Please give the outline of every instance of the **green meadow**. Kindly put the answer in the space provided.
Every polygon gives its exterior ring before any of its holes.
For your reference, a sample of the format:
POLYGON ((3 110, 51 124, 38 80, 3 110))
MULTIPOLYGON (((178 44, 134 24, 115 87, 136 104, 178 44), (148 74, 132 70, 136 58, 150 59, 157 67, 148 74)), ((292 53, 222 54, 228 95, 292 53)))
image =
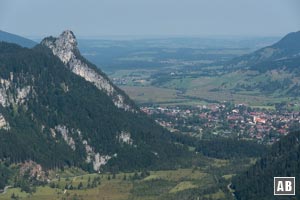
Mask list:
POLYGON ((38 186, 33 194, 22 192, 20 188, 9 188, 6 193, 0 195, 0 200, 14 199, 27 200, 77 200, 156 200, 196 199, 230 200, 233 197, 227 187, 230 182, 233 175, 249 166, 252 160, 240 160, 237 168, 236 161, 229 160, 210 159, 209 164, 201 167, 196 167, 183 169, 160 171, 150 171, 146 176, 142 176, 140 172, 131 173, 103 174, 89 174, 77 169, 67 169, 63 171, 54 171, 49 174, 53 177, 49 183, 44 186, 38 186))

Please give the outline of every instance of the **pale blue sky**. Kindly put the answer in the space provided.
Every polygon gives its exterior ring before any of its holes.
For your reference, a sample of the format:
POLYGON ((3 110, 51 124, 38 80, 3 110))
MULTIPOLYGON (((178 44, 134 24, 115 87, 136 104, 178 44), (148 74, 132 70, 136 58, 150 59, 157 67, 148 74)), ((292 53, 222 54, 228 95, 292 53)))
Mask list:
POLYGON ((62 30, 69 29, 73 30, 77 36, 97 36, 120 35, 137 35, 158 36, 162 35, 166 36, 171 35, 204 36, 229 35, 254 36, 282 36, 289 32, 300 30, 300 0, 0 0, 0 29, 25 36, 38 36, 55 35, 59 34, 62 30))

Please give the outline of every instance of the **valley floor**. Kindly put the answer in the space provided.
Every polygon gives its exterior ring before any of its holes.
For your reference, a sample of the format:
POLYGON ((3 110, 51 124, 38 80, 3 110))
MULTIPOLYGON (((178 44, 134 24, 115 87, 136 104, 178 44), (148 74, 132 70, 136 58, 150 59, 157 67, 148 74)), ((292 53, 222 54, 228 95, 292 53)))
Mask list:
POLYGON ((186 169, 182 169, 162 171, 156 171, 133 173, 103 174, 87 174, 77 175, 79 174, 65 172, 58 175, 48 184, 44 186, 40 186, 36 188, 36 192, 32 194, 21 192, 20 188, 9 188, 6 193, 0 195, 0 200, 13 199, 48 200, 59 199, 106 200, 165 200, 170 199, 174 200, 178 199, 182 200, 187 199, 224 199, 229 200, 233 198, 227 187, 233 175, 253 163, 253 159, 246 159, 238 161, 211 159, 210 164, 205 166, 186 169))

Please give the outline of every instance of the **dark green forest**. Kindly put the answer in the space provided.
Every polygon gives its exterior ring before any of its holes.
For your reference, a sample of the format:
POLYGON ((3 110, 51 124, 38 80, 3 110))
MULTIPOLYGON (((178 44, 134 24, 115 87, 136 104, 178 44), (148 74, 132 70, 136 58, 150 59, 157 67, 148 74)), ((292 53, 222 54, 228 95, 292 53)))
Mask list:
POLYGON ((286 199, 300 199, 300 189, 299 185, 300 173, 300 147, 299 143, 300 137, 300 131, 291 133, 273 145, 271 149, 252 167, 244 173, 235 177, 232 182, 236 197, 239 200, 254 200, 258 199, 263 200, 286 199), (273 192, 273 177, 296 177, 296 194, 295 198, 291 198, 290 196, 284 197, 280 196, 278 197, 274 197, 273 192))

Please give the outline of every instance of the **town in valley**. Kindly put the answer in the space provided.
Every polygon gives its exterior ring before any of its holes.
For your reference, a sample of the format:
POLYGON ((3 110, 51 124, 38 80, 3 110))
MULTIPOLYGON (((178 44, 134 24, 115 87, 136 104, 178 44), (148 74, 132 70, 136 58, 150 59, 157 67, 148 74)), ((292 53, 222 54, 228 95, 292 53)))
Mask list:
MULTIPOLYGON (((300 112, 298 111, 288 109, 286 106, 275 106, 274 109, 270 109, 248 106, 244 104, 234 104, 225 102, 225 103, 194 106, 143 106, 141 110, 155 119, 155 121, 172 132, 180 132, 195 137, 199 137, 203 139, 209 139, 217 136, 253 140, 257 141, 258 143, 271 144, 280 139, 280 137, 287 135, 291 131, 299 127, 300 117, 300 112)), ((286 105, 292 108, 298 107, 296 104, 286 105)))

